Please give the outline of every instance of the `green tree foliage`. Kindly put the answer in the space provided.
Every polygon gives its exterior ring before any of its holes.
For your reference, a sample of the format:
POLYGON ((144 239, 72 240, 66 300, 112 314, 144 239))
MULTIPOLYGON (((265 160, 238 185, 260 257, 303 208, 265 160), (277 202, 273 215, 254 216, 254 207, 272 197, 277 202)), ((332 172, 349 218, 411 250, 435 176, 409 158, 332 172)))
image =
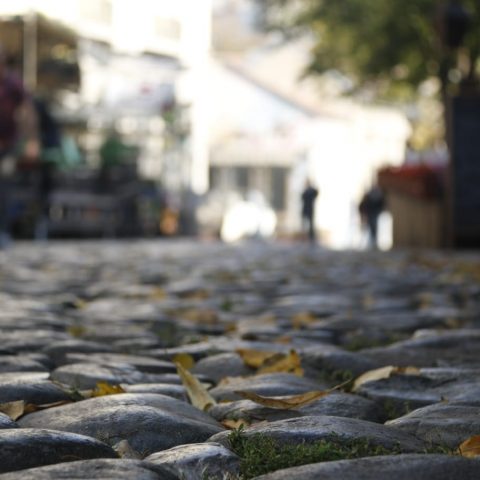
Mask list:
POLYGON ((470 15, 469 29, 461 49, 457 53, 441 43, 439 31, 442 25, 440 12, 443 4, 437 0, 257 0, 262 6, 266 23, 269 28, 280 29, 287 34, 308 33, 314 40, 310 65, 307 69, 307 73, 319 74, 331 69, 336 69, 347 75, 360 86, 374 85, 380 93, 388 94, 411 93, 426 80, 433 77, 439 78, 445 88, 448 83, 474 78, 480 53, 480 2, 476 0, 465 0, 461 2, 470 15))

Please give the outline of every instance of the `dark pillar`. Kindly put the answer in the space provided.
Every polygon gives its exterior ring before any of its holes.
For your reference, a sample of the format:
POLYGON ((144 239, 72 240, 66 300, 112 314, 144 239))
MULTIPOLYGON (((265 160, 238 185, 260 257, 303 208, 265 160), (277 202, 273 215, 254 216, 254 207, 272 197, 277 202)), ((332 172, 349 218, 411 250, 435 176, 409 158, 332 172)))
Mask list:
POLYGON ((480 248, 480 93, 468 95, 464 95, 453 98, 450 104, 450 132, 451 170, 450 180, 451 184, 450 201, 451 208, 450 223, 450 235, 451 245, 455 248, 480 248))

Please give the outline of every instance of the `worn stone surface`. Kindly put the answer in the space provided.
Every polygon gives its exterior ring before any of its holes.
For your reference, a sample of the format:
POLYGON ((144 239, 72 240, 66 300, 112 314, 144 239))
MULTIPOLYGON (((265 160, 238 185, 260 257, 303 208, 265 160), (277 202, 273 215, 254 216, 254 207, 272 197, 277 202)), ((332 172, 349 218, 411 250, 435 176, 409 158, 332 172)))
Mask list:
MULTIPOLYGON (((393 449, 405 452, 420 452, 425 448, 425 444, 411 435, 391 427, 362 420, 329 416, 310 416, 277 421, 265 424, 260 424, 247 428, 244 433, 247 437, 258 434, 264 435, 273 439, 280 444, 292 444, 311 443, 322 440, 350 441, 356 439, 366 440, 373 446, 379 445, 388 449, 393 449)), ((228 433, 223 432, 213 436, 209 440, 228 446, 228 433)))
POLYGON ((444 401, 476 405, 480 405, 477 395, 480 391, 480 373, 477 369, 454 367, 447 368, 422 368, 417 375, 393 375, 388 378, 370 382, 364 384, 358 389, 357 393, 372 399, 385 406, 392 413, 396 412, 398 416, 418 408, 444 401))
POLYGON ((453 449, 458 447, 463 441, 475 435, 480 431, 480 406, 476 406, 458 405, 446 403, 440 403, 417 409, 402 417, 393 420, 387 423, 398 429, 411 434, 428 442, 434 444, 444 445, 453 449))
POLYGON ((95 398, 29 414, 19 420, 21 427, 44 428, 48 427, 63 431, 78 433, 91 436, 112 445, 124 439, 143 457, 151 453, 185 443, 202 442, 215 433, 224 430, 211 417, 183 402, 166 396, 155 394, 121 394, 95 398))
POLYGON ((226 403, 220 403, 209 409, 209 414, 220 421, 227 419, 245 420, 249 423, 255 423, 263 421, 272 421, 303 416, 308 416, 325 415, 346 417, 362 419, 376 422, 380 422, 383 418, 383 412, 379 405, 372 401, 356 395, 341 393, 332 393, 312 403, 299 407, 286 410, 265 407, 248 400, 237 401, 226 403))
POLYGON ((142 356, 121 354, 109 353, 99 353, 94 352, 90 353, 66 353, 65 363, 81 363, 83 362, 94 363, 102 366, 113 367, 121 365, 129 366, 134 368, 141 372, 150 373, 172 373, 176 372, 176 366, 171 362, 163 361, 142 356))
POLYGON ((102 458, 114 458, 118 456, 108 445, 87 436, 44 429, 19 428, 21 429, 0 430, 0 472, 6 472, 24 469, 37 466, 52 464, 81 459, 102 458))
POLYGON ((306 480, 315 480, 319 479, 326 480, 377 480, 381 478, 392 480, 424 480, 428 479, 445 480, 461 479, 466 480, 477 480, 479 473, 480 461, 445 455, 423 455, 407 454, 409 455, 383 456, 313 464, 281 470, 270 474, 255 477, 256 480, 289 480, 295 478, 306 480))
POLYGON ((165 383, 153 383, 151 384, 145 384, 123 385, 124 390, 128 393, 149 393, 160 394, 172 397, 180 400, 187 401, 187 395, 185 387, 181 385, 177 385, 165 383))
POLYGON ((8 429, 17 427, 17 424, 7 415, 3 413, 0 413, 0 429, 8 429))
POLYGON ((234 392, 240 390, 244 390, 253 392, 259 395, 271 396, 292 395, 315 390, 322 390, 327 389, 327 385, 323 382, 312 380, 287 373, 270 373, 246 378, 240 377, 229 378, 226 382, 210 390, 211 395, 218 401, 233 400, 238 400, 242 398, 234 392))
POLYGON ((213 480, 221 480, 227 477, 234 478, 239 476, 239 471, 240 461, 239 457, 223 446, 216 443, 202 443, 198 444, 183 445, 152 454, 144 460, 168 468, 174 472, 183 480, 203 480, 206 478, 213 480))
POLYGON ((46 346, 43 350, 44 353, 49 356, 56 365, 61 365, 65 363, 65 358, 67 354, 80 353, 84 353, 84 354, 112 352, 113 350, 111 345, 92 342, 80 339, 71 338, 67 340, 55 342, 46 346))
POLYGON ((97 460, 81 460, 35 468, 31 468, 5 474, 0 476, 1 480, 55 480, 62 479, 89 480, 93 479, 110 480, 178 480, 178 477, 162 469, 158 466, 139 461, 119 459, 101 459, 97 460))
POLYGON ((367 349, 361 352, 367 357, 383 364, 393 363, 399 366, 407 366, 411 365, 427 367, 432 366, 442 366, 475 365, 480 366, 480 361, 478 357, 478 351, 480 347, 480 332, 476 329, 462 329, 458 331, 424 331, 421 336, 393 344, 388 347, 367 349))
MULTIPOLYGON (((388 447, 399 442, 403 452, 420 452, 432 441, 455 447, 468 436, 478 434, 476 409, 480 408, 480 257, 477 252, 334 252, 299 244, 253 242, 237 246, 179 240, 165 241, 19 243, 0 253, 0 404, 18 400, 48 408, 21 416, 16 422, 0 414, 0 433, 55 428, 57 437, 77 432, 105 441, 127 459, 152 455, 165 460, 163 468, 152 463, 127 463, 123 460, 84 460, 73 470, 68 463, 35 468, 21 478, 154 478, 183 469, 185 475, 199 475, 196 465, 213 467, 216 449, 207 441, 215 437, 224 444, 229 433, 218 421, 243 419, 250 425, 244 434, 263 433, 289 445, 325 438, 368 441, 388 447), (337 391, 305 406, 282 410, 244 400, 235 392, 242 390, 265 396, 285 396, 326 389, 343 384, 337 391), (173 362, 179 358, 193 366, 191 371, 219 403, 206 412, 193 407, 173 362), (385 365, 418 367, 418 375, 391 374, 389 378, 368 382, 353 393, 343 381, 385 365), (247 366, 238 350, 257 356, 295 352, 300 365, 267 363, 247 366), (85 399, 99 381, 121 386, 128 393, 85 399), (396 419, 386 426, 381 423, 387 419, 396 419), (70 398, 76 403, 59 405, 70 398)), ((388 478, 414 479, 417 469, 426 478, 440 478, 455 467, 466 479, 473 464, 449 457, 399 455, 390 461, 396 467, 386 471, 388 478)), ((358 463, 328 462, 322 469, 342 465, 336 479, 364 471, 367 479, 380 478, 376 459, 358 463)), ((236 465, 222 446, 218 447, 227 464, 236 465)), ((18 465, 29 458, 27 453, 18 455, 18 465)))
POLYGON ((238 354, 234 353, 227 353, 223 354, 215 355, 199 360, 191 371, 196 374, 201 374, 217 383, 225 377, 239 377, 248 375, 252 373, 252 369, 247 367, 238 354))
POLYGON ((48 380, 38 380, 26 378, 20 378, 16 379, 13 378, 9 379, 0 380, 0 403, 10 402, 18 400, 23 400, 28 403, 32 403, 38 405, 53 403, 61 401, 65 401, 70 399, 69 395, 61 388, 48 380))

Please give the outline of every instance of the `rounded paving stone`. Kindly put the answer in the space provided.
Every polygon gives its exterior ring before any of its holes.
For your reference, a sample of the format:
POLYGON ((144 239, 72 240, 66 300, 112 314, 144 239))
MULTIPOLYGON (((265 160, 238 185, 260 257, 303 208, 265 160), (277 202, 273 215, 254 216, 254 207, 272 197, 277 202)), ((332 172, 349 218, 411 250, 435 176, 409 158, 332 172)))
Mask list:
POLYGON ((9 430, 0 430, 0 472, 7 472, 45 465, 82 459, 103 458, 114 458, 118 456, 111 447, 93 438, 87 436, 47 429, 18 428, 9 430))
POLYGON ((18 379, 12 379, 9 381, 0 379, 0 403, 4 403, 19 400, 23 400, 27 403, 32 403, 36 405, 46 404, 70 400, 69 395, 61 388, 48 380, 38 380, 26 378, 24 379, 20 378, 18 379))
POLYGON ((58 480, 62 479, 69 480, 178 480, 178 477, 162 469, 158 466, 135 460, 115 459, 99 459, 97 460, 84 460, 27 469, 2 475, 0 477, 3 480, 58 480))
POLYGON ((151 384, 145 384, 123 385, 124 390, 128 393, 147 393, 160 394, 175 398, 183 401, 187 401, 187 393, 185 387, 180 385, 176 385, 164 383, 153 383, 151 384))
POLYGON ((439 403, 418 409, 406 415, 386 423, 391 426, 422 439, 428 443, 437 444, 451 448, 456 448, 465 440, 475 435, 478 435, 480 431, 480 406, 459 405, 444 403, 439 403))
POLYGON ((18 426, 15 421, 12 420, 9 416, 5 414, 0 412, 0 429, 7 429, 14 428, 18 427, 18 426))
POLYGON ((345 460, 312 464, 280 470, 272 473, 256 477, 255 480, 289 480, 293 479, 312 480, 378 480, 382 479, 399 480, 478 480, 480 470, 480 461, 445 455, 425 455, 407 454, 405 455, 396 455, 372 457, 350 460, 345 460))
POLYGON ((113 350, 110 345, 97 343, 79 339, 69 339, 63 341, 55 342, 43 348, 43 352, 51 358, 56 365, 61 365, 65 363, 65 356, 70 353, 82 353, 86 354, 103 352, 102 353, 112 352, 113 350))
POLYGON ((225 403, 220 403, 210 408, 207 412, 219 421, 227 419, 241 419, 245 420, 249 423, 256 423, 262 421, 273 421, 304 416, 311 416, 324 415, 345 417, 362 419, 374 422, 382 422, 382 412, 378 405, 372 401, 356 395, 341 393, 333 393, 307 405, 298 408, 284 409, 278 409, 265 407, 249 400, 244 400, 225 403))
POLYGON ((183 445, 149 455, 145 460, 154 464, 167 467, 178 475, 183 480, 203 480, 206 478, 213 480, 222 480, 225 478, 235 478, 239 476, 240 458, 223 446, 216 443, 202 443, 198 444, 183 445))
POLYGON ((172 362, 164 361, 142 356, 124 354, 110 353, 91 353, 87 354, 83 353, 67 353, 66 356, 65 363, 94 363, 99 365, 115 367, 117 365, 127 365, 133 367, 141 372, 150 373, 176 373, 176 367, 172 362))
POLYGON ((251 375, 252 369, 248 368, 238 354, 234 353, 226 353, 211 356, 202 359, 196 363, 192 370, 192 373, 197 374, 201 374, 217 383, 225 377, 231 377, 251 375))
MULTIPOLYGON (((243 434, 247 437, 259 434, 269 437, 281 444, 291 444, 312 443, 322 440, 343 442, 361 439, 367 441, 372 445, 403 452, 419 452, 425 450, 425 444, 414 436, 391 427, 363 420, 330 416, 311 416, 309 417, 301 417, 254 425, 245 429, 243 434)), ((222 432, 211 437, 209 441, 220 443, 229 448, 228 432, 222 432)))
POLYGON ((239 400, 243 398, 234 392, 238 390, 243 390, 253 392, 259 395, 270 396, 293 395, 315 390, 325 390, 328 388, 325 383, 318 382, 292 374, 284 373, 274 373, 242 378, 229 378, 225 383, 213 388, 208 392, 218 401, 228 401, 239 400))
POLYGON ((44 366, 45 365, 37 361, 32 359, 25 356, 18 356, 4 355, 0 357, 0 373, 15 372, 22 372, 20 371, 33 372, 37 371, 40 372, 46 372, 50 370, 44 366))
POLYGON ((103 409, 113 407, 140 406, 144 406, 156 408, 177 415, 203 423, 208 423, 218 428, 218 423, 207 414, 185 402, 165 395, 148 393, 126 393, 92 398, 78 402, 60 406, 50 409, 35 412, 25 416, 21 420, 22 426, 39 425, 47 425, 51 422, 68 422, 78 416, 83 416, 87 417, 91 413, 103 409))
POLYGON ((155 394, 122 394, 95 398, 29 414, 19 420, 21 427, 48 428, 88 435, 112 445, 126 439, 131 447, 143 457, 154 452, 166 449, 180 444, 201 442, 224 429, 216 421, 206 414, 186 403, 166 396, 155 394))

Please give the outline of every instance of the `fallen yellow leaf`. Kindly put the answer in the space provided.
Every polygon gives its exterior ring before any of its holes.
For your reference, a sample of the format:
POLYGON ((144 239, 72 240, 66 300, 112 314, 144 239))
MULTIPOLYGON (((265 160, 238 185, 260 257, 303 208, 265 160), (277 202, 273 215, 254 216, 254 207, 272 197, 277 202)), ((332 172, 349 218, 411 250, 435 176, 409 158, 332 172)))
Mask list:
POLYGON ((362 302, 362 304, 364 309, 369 309, 373 307, 375 303, 375 299, 371 294, 367 294, 363 297, 362 302))
POLYGON ((476 435, 471 437, 463 442, 458 448, 460 454, 465 457, 470 458, 480 456, 480 435, 476 435))
POLYGON ((177 353, 172 359, 172 361, 177 364, 181 364, 186 370, 191 370, 195 364, 195 360, 194 360, 193 356, 187 353, 177 353))
POLYGON ((238 420, 229 419, 225 419, 220 422, 220 423, 229 429, 237 429, 243 426, 243 427, 247 427, 251 424, 245 420, 240 419, 238 420))
POLYGON ((247 399, 264 406, 277 409, 289 409, 298 408, 313 402, 338 390, 350 382, 345 382, 325 391, 312 391, 296 395, 288 396, 282 396, 268 397, 259 395, 253 392, 245 391, 235 391, 235 393, 247 399))
POLYGON ((72 306, 77 309, 83 309, 87 306, 88 302, 80 298, 76 298, 72 303, 72 306))
POLYGON ((219 319, 217 314, 214 310, 204 309, 200 309, 192 308, 182 311, 179 315, 181 318, 194 323, 205 325, 216 325, 219 319))
POLYGON ((272 352, 260 351, 252 349, 237 349, 236 351, 240 356, 246 365, 253 368, 260 368, 264 363, 268 359, 276 355, 276 353, 272 352))
POLYGON ((0 412, 1 412, 9 416, 14 421, 21 417, 25 412, 25 403, 23 400, 21 400, 3 403, 0 404, 0 412))
POLYGON ((294 329, 301 329, 301 328, 310 324, 317 320, 317 319, 312 313, 308 312, 300 312, 296 314, 295 314, 292 319, 292 325, 294 329))
POLYGON ((149 298, 151 300, 163 300, 165 299, 167 295, 164 289, 163 289, 159 287, 154 287, 150 293, 149 298))
POLYGON ((113 385, 106 382, 96 382, 96 388, 91 392, 91 397, 97 397, 116 394, 125 393, 125 390, 119 385, 113 385))
POLYGON ((300 357, 295 350, 291 350, 287 355, 282 353, 278 353, 271 357, 266 359, 260 368, 257 373, 259 374, 274 373, 293 373, 299 376, 303 376, 303 370, 301 367, 301 362, 300 357))
POLYGON ((415 367, 404 367, 386 366, 381 368, 368 371, 358 377, 355 381, 353 386, 352 391, 356 391, 362 385, 368 382, 380 380, 389 378, 392 374, 415 375, 420 375, 420 370, 415 367))
POLYGON ((186 390, 192 404, 193 405, 201 410, 205 411, 217 403, 215 400, 208 392, 198 379, 187 370, 179 363, 176 363, 178 375, 179 375, 186 390))
POLYGON ((87 332, 87 330, 84 326, 80 325, 71 325, 67 327, 67 333, 76 338, 84 336, 87 332))
POLYGON ((292 337, 291 337, 287 335, 277 337, 274 341, 274 343, 283 344, 290 344, 292 341, 292 337))
POLYGON ((179 297, 186 300, 204 300, 209 298, 211 294, 208 290, 199 288, 199 289, 194 290, 178 294, 179 297))

